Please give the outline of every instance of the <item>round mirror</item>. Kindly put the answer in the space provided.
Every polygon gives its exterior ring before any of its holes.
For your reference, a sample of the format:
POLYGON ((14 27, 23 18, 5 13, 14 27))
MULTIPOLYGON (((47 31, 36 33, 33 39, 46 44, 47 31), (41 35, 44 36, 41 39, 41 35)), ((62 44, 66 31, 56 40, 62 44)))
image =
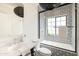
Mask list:
POLYGON ((20 17, 22 17, 23 19, 24 15, 24 8, 22 6, 18 6, 14 8, 14 13, 20 17))

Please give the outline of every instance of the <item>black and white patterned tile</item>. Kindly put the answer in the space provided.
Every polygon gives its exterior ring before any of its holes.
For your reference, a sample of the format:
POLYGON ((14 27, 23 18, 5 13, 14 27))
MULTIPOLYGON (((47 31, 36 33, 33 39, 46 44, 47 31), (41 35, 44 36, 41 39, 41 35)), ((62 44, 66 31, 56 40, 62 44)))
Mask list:
MULTIPOLYGON (((69 51, 59 48, 53 46, 49 46, 47 45, 41 44, 41 47, 44 47, 49 49, 50 51, 51 49, 52 55, 53 56, 77 56, 77 53, 69 51)), ((43 56, 41 55, 40 55, 39 51, 38 53, 37 51, 36 56, 43 56)))

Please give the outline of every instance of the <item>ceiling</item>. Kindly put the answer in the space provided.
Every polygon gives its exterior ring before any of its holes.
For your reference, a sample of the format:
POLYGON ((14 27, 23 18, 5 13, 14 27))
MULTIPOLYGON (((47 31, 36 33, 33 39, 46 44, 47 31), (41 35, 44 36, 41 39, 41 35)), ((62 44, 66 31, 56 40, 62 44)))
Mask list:
POLYGON ((42 11, 47 10, 51 10, 55 8, 56 8, 66 5, 71 3, 39 3, 39 12, 42 11))

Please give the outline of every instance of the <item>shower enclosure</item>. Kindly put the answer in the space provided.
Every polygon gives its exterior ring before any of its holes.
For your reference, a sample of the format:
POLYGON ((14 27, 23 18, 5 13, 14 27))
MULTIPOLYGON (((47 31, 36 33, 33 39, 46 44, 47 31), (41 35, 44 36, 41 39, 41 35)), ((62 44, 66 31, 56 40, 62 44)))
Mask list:
MULTIPOLYGON (((65 49, 73 51, 76 51, 75 47, 76 49, 76 37, 75 39, 76 31, 76 10, 77 12, 76 8, 76 4, 68 4, 64 5, 60 7, 53 8, 53 9, 41 12, 39 14, 40 19, 39 19, 40 21, 39 25, 40 23, 40 39, 43 41, 41 43, 50 45, 65 49)), ((44 9, 40 6, 39 5, 39 10, 43 10, 44 9)))

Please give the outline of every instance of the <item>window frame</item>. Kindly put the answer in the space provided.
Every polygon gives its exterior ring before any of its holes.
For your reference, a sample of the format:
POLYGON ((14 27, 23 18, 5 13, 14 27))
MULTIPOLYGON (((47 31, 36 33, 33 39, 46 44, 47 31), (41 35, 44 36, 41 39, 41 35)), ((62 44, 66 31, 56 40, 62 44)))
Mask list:
MULTIPOLYGON (((56 21, 57 23, 56 18, 60 17, 64 17, 65 16, 66 18, 66 25, 64 26, 67 26, 67 15, 63 15, 64 16, 57 16, 53 17, 52 15, 52 17, 48 17, 47 20, 47 34, 48 36, 52 36, 54 34, 49 34, 48 31, 48 18, 52 18, 50 19, 55 18, 55 35, 57 35, 56 32, 56 28, 60 28, 56 26, 56 21)), ((61 23, 61 18, 60 21, 61 23)), ((52 22, 51 21, 51 23, 52 23, 52 22)))
POLYGON ((66 18, 66 27, 67 25, 67 15, 63 15, 64 16, 56 16, 55 19, 59 17, 64 17, 65 16, 66 18))

